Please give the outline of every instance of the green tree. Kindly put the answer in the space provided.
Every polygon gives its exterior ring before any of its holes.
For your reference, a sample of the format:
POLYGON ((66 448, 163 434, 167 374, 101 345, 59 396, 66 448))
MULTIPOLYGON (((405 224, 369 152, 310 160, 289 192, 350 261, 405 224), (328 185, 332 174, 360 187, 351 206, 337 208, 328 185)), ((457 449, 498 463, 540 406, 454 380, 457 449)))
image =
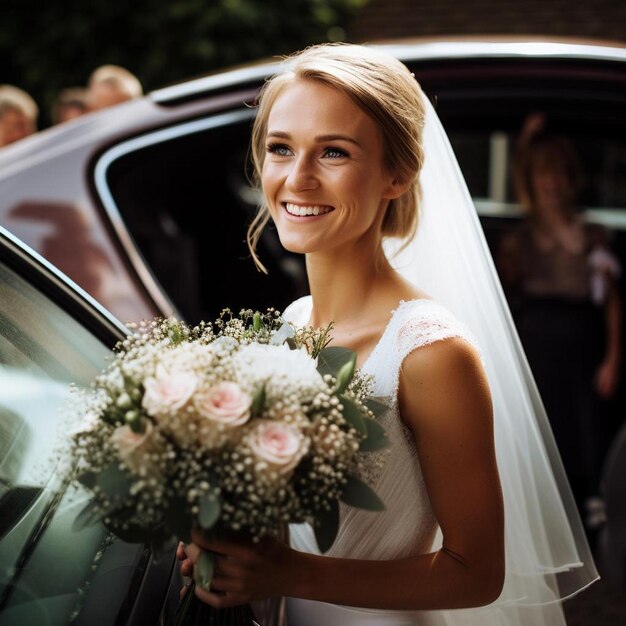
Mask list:
POLYGON ((28 91, 42 108, 41 127, 49 122, 50 107, 60 88, 85 84, 92 70, 105 63, 120 64, 135 73, 148 90, 219 68, 273 55, 285 54, 316 42, 345 39, 345 29, 351 18, 367 0, 175 0, 171 3, 160 0, 129 0, 125 2, 106 0, 67 0, 63 2, 40 3, 35 0, 4 0, 2 10, 3 18, 0 22, 0 51, 4 68, 0 82, 14 84, 28 91))

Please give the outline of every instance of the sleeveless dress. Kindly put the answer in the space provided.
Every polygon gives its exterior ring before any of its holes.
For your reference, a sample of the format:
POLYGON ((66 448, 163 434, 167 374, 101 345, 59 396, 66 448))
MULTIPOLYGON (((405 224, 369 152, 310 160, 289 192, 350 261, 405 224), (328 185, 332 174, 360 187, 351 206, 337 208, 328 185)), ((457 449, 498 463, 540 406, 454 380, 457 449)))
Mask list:
MULTIPOLYGON (((393 312, 380 340, 360 370, 374 377, 373 395, 382 399, 390 408, 379 420, 387 432, 393 453, 384 455, 364 477, 385 503, 386 510, 380 513, 365 511, 341 505, 338 536, 326 556, 357 559, 390 560, 436 551, 441 545, 441 535, 427 493, 413 436, 400 418, 397 397, 400 368, 405 357, 417 348, 453 337, 462 338, 478 349, 477 343, 470 331, 444 307, 433 300, 421 299, 401 302, 393 312)), ((400 611, 365 609, 292 598, 287 598, 287 626, 440 626, 454 624, 472 625, 509 624, 497 615, 488 615, 480 609, 445 611, 400 611)), ((291 546, 297 550, 319 554, 312 527, 307 524, 290 525, 291 546)), ((312 307, 312 299, 308 296, 292 303, 284 313, 284 318, 298 326, 307 325, 312 307)), ((564 623, 557 619, 554 624, 564 623)))

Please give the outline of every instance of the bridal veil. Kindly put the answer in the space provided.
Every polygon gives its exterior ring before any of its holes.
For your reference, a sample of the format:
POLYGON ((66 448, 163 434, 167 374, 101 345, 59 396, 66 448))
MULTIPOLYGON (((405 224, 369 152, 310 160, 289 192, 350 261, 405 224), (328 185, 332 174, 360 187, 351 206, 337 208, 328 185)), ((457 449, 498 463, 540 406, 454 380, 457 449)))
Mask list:
MULTIPOLYGON (((473 331, 480 345, 493 397, 496 450, 505 506, 506 577, 502 595, 489 612, 493 615, 501 609, 511 617, 516 613, 512 605, 519 607, 519 621, 508 619, 494 623, 537 623, 523 621, 524 608, 543 605, 548 625, 551 604, 574 594, 592 583, 598 576, 543 405, 517 333, 483 233, 463 177, 446 135, 431 104, 426 102, 427 111, 424 138, 426 161, 420 177, 423 191, 418 232, 403 250, 397 240, 386 240, 387 253, 400 273, 448 308, 473 331)), ((455 623, 454 611, 450 611, 450 623, 455 623)))

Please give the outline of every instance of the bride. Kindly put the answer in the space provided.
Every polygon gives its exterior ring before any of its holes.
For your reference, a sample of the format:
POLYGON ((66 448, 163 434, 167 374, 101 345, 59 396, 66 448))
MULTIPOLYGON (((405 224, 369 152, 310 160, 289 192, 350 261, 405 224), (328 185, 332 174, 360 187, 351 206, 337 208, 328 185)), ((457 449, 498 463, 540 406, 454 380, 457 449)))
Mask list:
POLYGON ((375 378, 374 394, 385 398, 390 409, 382 419, 392 444, 389 453, 366 471, 366 477, 387 506, 383 514, 342 508, 339 535, 329 552, 320 556, 309 525, 290 526, 290 545, 268 539, 256 545, 239 539, 208 539, 196 533, 183 558, 182 573, 189 573, 202 548, 217 553, 216 572, 209 591, 195 587, 198 598, 218 608, 273 597, 286 597, 289 626, 362 625, 381 626, 459 624, 482 625, 565 624, 559 600, 585 587, 597 577, 534 383, 527 366, 462 177, 435 114, 412 74, 397 60, 375 49, 346 45, 315 45, 287 60, 284 71, 268 82, 262 91, 252 137, 252 157, 266 200, 247 236, 256 262, 255 246, 263 228, 271 218, 286 249, 305 254, 311 295, 290 305, 284 316, 297 325, 333 326, 333 343, 354 349, 358 367, 375 378))

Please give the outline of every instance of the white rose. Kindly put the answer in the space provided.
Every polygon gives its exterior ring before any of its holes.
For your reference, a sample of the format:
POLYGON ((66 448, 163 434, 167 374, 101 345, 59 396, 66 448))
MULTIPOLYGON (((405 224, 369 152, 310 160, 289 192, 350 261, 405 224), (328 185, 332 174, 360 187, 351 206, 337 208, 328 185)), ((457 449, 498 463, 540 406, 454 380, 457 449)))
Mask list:
POLYGON ((157 462, 153 457, 162 451, 162 446, 155 436, 156 432, 151 420, 144 420, 145 428, 144 433, 136 433, 127 425, 117 427, 111 435, 111 441, 117 449, 120 460, 124 463, 133 474, 141 476, 149 476, 160 475, 157 462))
POLYGON ((187 403, 196 389, 198 382, 197 376, 190 372, 182 372, 171 374, 161 371, 153 378, 147 378, 144 382, 145 392, 142 401, 142 405, 150 415, 155 416, 163 414, 170 414, 177 411, 187 403))
POLYGON ((285 476, 291 472, 309 449, 309 439, 303 435, 297 427, 291 424, 269 420, 259 420, 246 436, 246 442, 261 466, 265 465, 267 472, 275 471, 280 475, 285 476))

